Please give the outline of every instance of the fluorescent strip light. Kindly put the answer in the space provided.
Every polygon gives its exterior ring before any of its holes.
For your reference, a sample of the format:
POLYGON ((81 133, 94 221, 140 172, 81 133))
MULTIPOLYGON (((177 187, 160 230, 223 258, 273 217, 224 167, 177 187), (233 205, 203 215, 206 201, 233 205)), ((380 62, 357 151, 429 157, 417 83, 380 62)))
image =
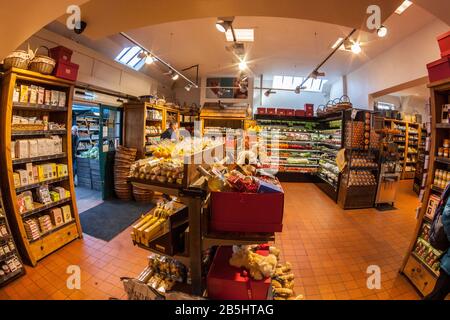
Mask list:
POLYGON ((395 13, 399 15, 400 15, 414 3, 410 2, 412 1, 406 0, 396 9, 395 13))
POLYGON ((334 49, 342 42, 343 38, 338 38, 336 42, 332 45, 332 49, 334 49))
MULTIPOLYGON (((254 42, 254 29, 235 29, 236 40, 240 42, 254 42)), ((234 40, 233 37, 231 29, 229 29, 225 34, 228 42, 232 42, 234 40)))

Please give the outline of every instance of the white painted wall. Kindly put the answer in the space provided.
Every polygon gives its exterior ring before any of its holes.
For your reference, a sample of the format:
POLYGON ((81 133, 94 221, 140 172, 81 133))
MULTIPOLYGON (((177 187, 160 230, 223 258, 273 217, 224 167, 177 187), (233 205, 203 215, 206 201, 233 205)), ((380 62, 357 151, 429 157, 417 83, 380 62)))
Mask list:
POLYGON ((40 46, 54 47, 58 45, 62 45, 74 51, 72 58, 72 62, 80 65, 78 77, 77 81, 126 94, 137 96, 144 95, 155 94, 164 95, 166 98, 173 99, 173 93, 171 89, 163 85, 157 81, 141 73, 124 66, 93 50, 71 40, 43 28, 19 47, 26 50, 28 43, 33 50, 40 46))
POLYGON ((440 58, 440 53, 436 37, 441 34, 449 30, 449 26, 439 20, 435 20, 424 28, 406 38, 395 46, 378 56, 347 76, 348 93, 354 105, 359 108, 371 109, 374 107, 369 104, 369 95, 376 92, 410 81, 429 75, 425 65, 440 58))
MULTIPOLYGON (((316 110, 319 105, 324 105, 328 100, 328 94, 324 93, 308 92, 304 91, 299 94, 295 94, 294 92, 286 91, 276 91, 276 94, 271 94, 270 97, 266 97, 263 93, 267 90, 263 90, 262 99, 262 107, 284 108, 297 109, 303 109, 305 104, 309 103, 314 104, 316 110)), ((260 100, 261 95, 259 89, 254 91, 254 98, 253 100, 254 110, 259 107, 261 107, 260 100)), ((263 80, 263 87, 268 88, 272 87, 272 80, 263 80)), ((257 79, 256 82, 257 86, 259 86, 259 82, 257 79)))
POLYGON ((198 106, 200 106, 200 89, 192 88, 189 92, 184 89, 184 87, 180 88, 178 87, 174 89, 175 100, 181 105, 179 106, 183 106, 185 105, 190 106, 195 103, 198 106))
POLYGON ((344 77, 341 77, 340 79, 332 84, 330 90, 330 99, 332 100, 342 97, 344 94, 344 77))

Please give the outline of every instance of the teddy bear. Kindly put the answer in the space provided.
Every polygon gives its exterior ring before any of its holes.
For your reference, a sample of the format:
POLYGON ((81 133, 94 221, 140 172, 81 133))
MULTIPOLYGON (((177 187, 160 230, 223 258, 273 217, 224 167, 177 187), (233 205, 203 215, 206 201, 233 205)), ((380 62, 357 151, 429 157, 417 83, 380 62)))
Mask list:
POLYGON ((230 265, 238 268, 242 267, 249 271, 251 278, 257 280, 261 280, 266 277, 270 277, 274 274, 278 261, 277 256, 269 251, 269 255, 265 256, 260 255, 253 251, 253 250, 257 249, 257 246, 233 246, 233 254, 229 261, 230 265))

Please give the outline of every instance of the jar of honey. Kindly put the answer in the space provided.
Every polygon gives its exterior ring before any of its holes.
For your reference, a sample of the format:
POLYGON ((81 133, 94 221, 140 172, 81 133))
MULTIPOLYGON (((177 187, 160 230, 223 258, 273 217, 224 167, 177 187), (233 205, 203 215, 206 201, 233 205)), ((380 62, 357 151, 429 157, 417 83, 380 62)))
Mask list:
POLYGON ((448 158, 449 156, 449 148, 444 148, 443 157, 448 158))
POLYGON ((438 155, 439 157, 443 157, 444 153, 444 148, 442 147, 441 146, 438 150, 438 155))
POLYGON ((448 139, 444 139, 443 146, 445 148, 449 148, 450 146, 450 140, 448 139))

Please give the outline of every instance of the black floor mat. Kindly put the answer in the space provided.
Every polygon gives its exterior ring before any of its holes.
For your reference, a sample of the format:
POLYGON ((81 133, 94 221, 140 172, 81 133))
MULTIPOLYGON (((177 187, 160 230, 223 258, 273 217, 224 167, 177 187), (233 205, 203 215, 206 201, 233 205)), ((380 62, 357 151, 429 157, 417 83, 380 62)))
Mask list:
POLYGON ((398 210, 397 208, 391 205, 387 204, 380 204, 375 207, 377 211, 385 212, 386 211, 391 211, 398 210))
POLYGON ((83 231, 85 233, 96 238, 107 241, 111 240, 136 221, 142 214, 147 212, 155 206, 151 203, 139 203, 132 201, 109 200, 80 214, 80 219, 83 231))

